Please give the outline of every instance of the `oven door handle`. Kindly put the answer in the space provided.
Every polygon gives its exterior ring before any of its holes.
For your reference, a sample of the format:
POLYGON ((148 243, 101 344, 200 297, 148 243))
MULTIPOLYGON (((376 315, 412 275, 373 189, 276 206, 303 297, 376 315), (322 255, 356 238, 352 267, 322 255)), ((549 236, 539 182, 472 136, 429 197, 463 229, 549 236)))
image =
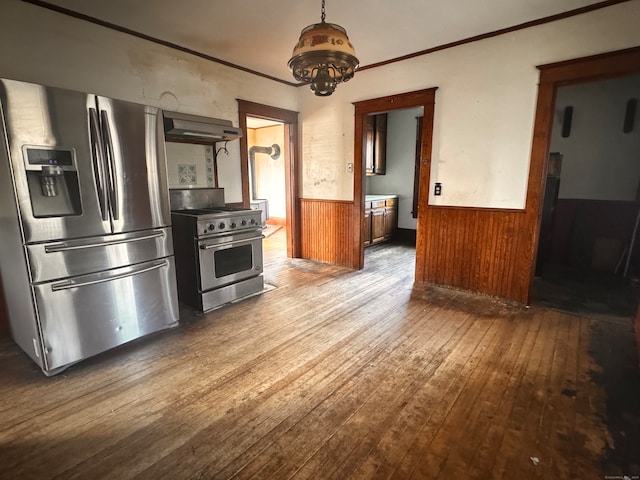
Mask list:
POLYGON ((234 241, 204 245, 201 244, 199 247, 202 250, 207 250, 216 248, 221 247, 225 247, 229 245, 232 245, 240 243, 247 243, 259 239, 261 240, 265 238, 264 234, 256 237, 252 237, 248 239, 243 239, 234 241))

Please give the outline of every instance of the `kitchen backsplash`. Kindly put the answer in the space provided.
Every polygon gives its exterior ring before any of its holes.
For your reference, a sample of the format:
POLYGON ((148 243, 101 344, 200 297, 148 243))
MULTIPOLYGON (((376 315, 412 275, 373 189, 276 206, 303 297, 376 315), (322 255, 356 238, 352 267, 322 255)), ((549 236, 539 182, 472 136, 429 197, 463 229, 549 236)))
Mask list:
POLYGON ((202 145, 171 142, 166 142, 166 149, 169 187, 215 187, 215 181, 213 165, 213 147, 202 145))

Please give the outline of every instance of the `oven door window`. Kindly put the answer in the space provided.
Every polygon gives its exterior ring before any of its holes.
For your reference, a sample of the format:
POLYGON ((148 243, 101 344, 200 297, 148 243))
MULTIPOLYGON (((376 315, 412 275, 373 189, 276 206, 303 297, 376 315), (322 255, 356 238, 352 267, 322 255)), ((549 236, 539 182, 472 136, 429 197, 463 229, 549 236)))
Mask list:
POLYGON ((199 259, 200 281, 199 289, 204 292, 248 279, 261 274, 263 265, 262 246, 262 235, 256 236, 254 231, 244 235, 240 234, 232 237, 215 238, 201 242, 199 246, 199 259))
POLYGON ((249 271, 253 269, 253 248, 251 244, 221 249, 214 252, 214 269, 216 278, 221 278, 243 272, 249 271))

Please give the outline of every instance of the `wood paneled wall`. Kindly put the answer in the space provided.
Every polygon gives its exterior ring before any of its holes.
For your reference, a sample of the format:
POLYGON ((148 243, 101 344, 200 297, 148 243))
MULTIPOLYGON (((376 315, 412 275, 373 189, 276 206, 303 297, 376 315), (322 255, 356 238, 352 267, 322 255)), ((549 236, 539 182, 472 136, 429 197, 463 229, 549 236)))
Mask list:
MULTIPOLYGON (((578 199, 559 199, 556 206, 553 224, 553 235, 548 260, 555 263, 585 267, 589 267, 592 259, 590 255, 597 254, 597 239, 606 239, 618 244, 621 249, 630 242, 638 210, 637 202, 629 201, 621 201, 578 199), (588 262, 584 264, 578 263, 580 260, 588 262)), ((616 255, 620 256, 621 251, 616 255)))
POLYGON ((359 233, 360 224, 355 225, 352 221, 353 202, 328 200, 300 199, 301 223, 301 243, 302 257, 308 259, 344 266, 352 268, 357 262, 352 244, 354 235, 359 233))
POLYGON ((479 292, 499 297, 525 301, 528 289, 527 282, 523 282, 518 279, 518 273, 524 259, 522 250, 518 238, 526 220, 523 210, 505 210, 449 207, 432 207, 425 209, 424 221, 427 225, 419 230, 417 250, 421 252, 425 261, 416 263, 416 280, 440 285, 451 286, 474 292, 479 292))

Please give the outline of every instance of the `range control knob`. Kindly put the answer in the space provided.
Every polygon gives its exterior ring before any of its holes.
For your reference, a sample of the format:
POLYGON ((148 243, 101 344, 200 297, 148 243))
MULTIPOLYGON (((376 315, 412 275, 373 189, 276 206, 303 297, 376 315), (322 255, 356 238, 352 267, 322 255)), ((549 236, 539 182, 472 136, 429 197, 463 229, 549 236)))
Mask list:
POLYGON ((220 222, 218 226, 220 230, 221 229, 224 229, 226 225, 225 224, 224 222, 220 222))
POLYGON ((251 225, 255 225, 256 224, 256 220, 252 218, 250 221, 251 225))
POLYGON ((246 226, 247 222, 246 223, 246 219, 242 219, 240 223, 242 227, 243 226, 246 226))
POLYGON ((207 228, 211 231, 215 229, 215 225, 212 223, 210 224, 209 224, 207 228))
POLYGON ((236 228, 236 224, 237 223, 233 222, 230 224, 230 228, 236 228))

